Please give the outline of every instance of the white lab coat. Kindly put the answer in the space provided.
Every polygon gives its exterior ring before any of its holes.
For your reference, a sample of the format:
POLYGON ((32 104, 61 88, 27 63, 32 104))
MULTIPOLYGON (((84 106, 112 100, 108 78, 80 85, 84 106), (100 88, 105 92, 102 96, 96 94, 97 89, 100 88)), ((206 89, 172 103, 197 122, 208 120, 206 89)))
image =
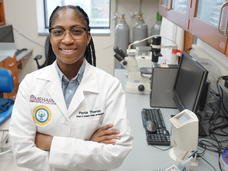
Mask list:
POLYGON ((128 121, 125 100, 125 95, 120 83, 117 79, 101 70, 86 63, 85 71, 80 84, 74 95, 68 109, 67 109, 61 87, 61 83, 54 64, 34 72, 28 74, 20 84, 13 111, 10 124, 10 139, 12 143, 12 147, 16 161, 19 166, 29 168, 38 171, 60 171, 67 170, 78 171, 101 170, 108 170, 119 166, 132 148, 132 138, 128 121), (109 123, 113 123, 115 129, 120 130, 121 139, 114 145, 87 141, 96 129, 109 123), (50 152, 44 151, 36 147, 34 143, 34 138, 37 131, 46 134, 54 136, 51 146, 50 152), (43 118, 35 119, 38 113, 38 109, 44 107, 46 112, 44 116, 48 116, 45 122, 41 122, 43 118))

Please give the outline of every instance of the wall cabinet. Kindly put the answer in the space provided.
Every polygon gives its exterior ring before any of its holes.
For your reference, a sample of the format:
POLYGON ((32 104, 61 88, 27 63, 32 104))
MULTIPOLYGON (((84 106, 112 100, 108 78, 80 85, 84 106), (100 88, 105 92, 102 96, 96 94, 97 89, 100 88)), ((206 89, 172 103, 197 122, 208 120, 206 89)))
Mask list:
POLYGON ((4 25, 5 23, 5 18, 4 11, 4 7, 3 0, 0 0, 0 25, 4 25))
POLYGON ((159 10, 161 14, 161 15, 165 16, 165 17, 179 26, 186 30, 188 29, 188 18, 189 14, 188 12, 189 8, 189 4, 188 0, 160 0, 159 10))
POLYGON ((15 55, 14 57, 9 57, 4 60, 1 62, 0 63, 0 67, 6 68, 6 69, 10 70, 13 76, 14 88, 13 92, 9 93, 3 93, 3 97, 6 98, 16 99, 15 98, 18 88, 19 84, 18 75, 18 67, 15 55))
POLYGON ((160 13, 168 19, 184 29, 188 31, 208 44, 227 56, 228 56, 228 0, 160 0, 160 3, 159 7, 160 13))

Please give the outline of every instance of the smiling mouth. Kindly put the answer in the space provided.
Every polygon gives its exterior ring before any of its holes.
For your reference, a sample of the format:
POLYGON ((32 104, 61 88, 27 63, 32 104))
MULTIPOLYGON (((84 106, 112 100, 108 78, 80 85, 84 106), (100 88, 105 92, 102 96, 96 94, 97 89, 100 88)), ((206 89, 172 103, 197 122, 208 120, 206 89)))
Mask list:
POLYGON ((67 53, 71 53, 76 51, 78 49, 74 48, 59 48, 62 52, 67 53))

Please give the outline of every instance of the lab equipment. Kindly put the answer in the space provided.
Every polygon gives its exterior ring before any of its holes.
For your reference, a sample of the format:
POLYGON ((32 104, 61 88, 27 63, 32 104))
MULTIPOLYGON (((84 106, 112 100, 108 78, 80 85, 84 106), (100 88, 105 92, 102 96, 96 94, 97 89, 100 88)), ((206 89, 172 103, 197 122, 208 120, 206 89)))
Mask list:
POLYGON ((153 64, 151 58, 151 47, 149 46, 140 46, 136 47, 136 54, 135 56, 137 64, 139 69, 142 68, 151 68, 153 64))
POLYGON ((151 86, 150 101, 150 105, 151 107, 176 108, 176 105, 173 99, 174 95, 173 87, 174 87, 175 82, 179 66, 179 65, 172 64, 174 65, 168 64, 154 64, 152 69, 151 86))
POLYGON ((144 69, 138 65, 139 63, 143 63, 142 60, 146 60, 150 65, 151 61, 150 62, 149 57, 147 58, 146 56, 144 59, 140 57, 136 57, 137 49, 128 49, 127 52, 128 56, 123 60, 125 60, 127 64, 126 67, 128 75, 127 83, 126 87, 126 91, 130 93, 149 94, 151 90, 150 85, 151 69, 152 65, 148 68, 149 67, 145 67, 144 69), (140 62, 137 62, 138 61, 140 62))
POLYGON ((12 25, 2 25, 4 26, 0 26, 0 42, 3 43, 3 42, 6 43, 14 43, 14 42, 13 26, 12 25))
POLYGON ((222 171, 228 171, 228 149, 225 149, 222 153, 220 157, 220 161, 222 169, 222 171))
MULTIPOLYGON (((181 111, 185 109, 188 109, 197 114, 197 115, 200 120, 199 122, 201 123, 203 122, 204 114, 199 110, 203 110, 206 100, 208 88, 207 78, 208 72, 204 67, 191 56, 185 52, 184 53, 183 51, 181 60, 180 65, 175 83, 174 90, 174 101, 178 108, 180 112, 181 111)), ((203 136, 207 134, 206 127, 202 124, 200 124, 199 133, 200 136, 203 136)))
POLYGON ((153 35, 153 36, 140 40, 134 42, 129 45, 127 51, 127 55, 128 56, 124 57, 119 53, 118 52, 114 55, 120 63, 122 63, 127 70, 128 74, 128 78, 126 87, 126 91, 130 93, 149 94, 150 94, 151 90, 151 77, 153 65, 154 64, 158 62, 158 58, 163 55, 161 55, 161 48, 176 48, 176 46, 175 45, 167 46, 161 46, 161 36, 157 35, 153 35), (132 45, 134 45, 145 41, 151 39, 152 39, 152 43, 151 46, 141 46, 135 48, 137 49, 131 49, 132 45))
POLYGON ((127 53, 128 56, 124 59, 127 63, 126 67, 128 72, 128 78, 126 88, 127 92, 131 93, 148 94, 152 91, 150 86, 151 82, 150 77, 151 79, 152 68, 153 62, 152 64, 152 59, 154 55, 159 55, 161 54, 157 54, 157 50, 151 49, 151 47, 141 46, 135 48, 137 49, 131 49, 131 46, 145 41, 147 38, 142 40, 134 42, 128 46, 127 53), (142 56, 142 51, 146 52, 142 56), (151 54, 154 53, 153 55, 151 54))
MULTIPOLYGON (((138 12, 140 13, 136 13, 133 17, 134 17, 136 21, 133 27, 132 28, 133 43, 135 41, 141 40, 147 37, 148 37, 148 28, 147 24, 145 24, 142 13, 138 12)), ((135 44, 135 47, 140 46, 146 46, 147 44, 147 42, 145 41, 143 42, 141 42, 137 44, 135 44)))
POLYGON ((198 131, 199 131, 198 127, 199 122, 197 117, 196 114, 191 111, 187 109, 186 109, 181 112, 170 118, 171 126, 171 137, 170 135, 172 149, 170 150, 169 154, 172 159, 176 161, 177 161, 187 152, 197 151, 198 139, 198 131))
POLYGON ((179 110, 181 111, 184 109, 188 109, 194 112, 197 112, 198 107, 199 109, 201 93, 203 92, 204 87, 206 83, 208 72, 204 67, 188 54, 185 52, 183 52, 181 60, 180 66, 175 84, 174 89, 175 94, 175 98, 174 99, 176 103, 179 110))
POLYGON ((130 32, 129 27, 125 19, 125 15, 123 14, 119 16, 117 15, 116 14, 117 23, 115 27, 115 33, 114 44, 114 48, 118 48, 123 50, 126 53, 128 45, 129 45, 129 40, 130 32))
POLYGON ((158 61, 158 59, 161 55, 162 57, 161 52, 161 36, 154 36, 153 38, 152 36, 152 41, 151 45, 152 49, 151 48, 152 54, 152 62, 157 63, 158 61))
POLYGON ((141 113, 142 117, 142 122, 144 127, 146 131, 147 141, 148 145, 154 145, 169 146, 170 144, 170 135, 166 128, 163 117, 161 113, 160 109, 148 109, 144 108, 141 113), (148 130, 148 123, 155 124, 153 130, 148 130))
POLYGON ((186 158, 188 159, 182 160, 180 160, 176 163, 178 164, 173 164, 172 166, 166 169, 166 171, 184 171, 184 168, 186 171, 186 166, 195 158, 192 156, 190 157, 186 158))
MULTIPOLYGON (((0 91, 1 93, 6 92, 8 93, 13 91, 14 87, 13 81, 13 77, 10 71, 4 68, 0 68, 0 91)), ((12 110, 14 102, 13 100, 6 98, 0 98, 0 125, 6 121, 11 115, 12 114, 12 110)))

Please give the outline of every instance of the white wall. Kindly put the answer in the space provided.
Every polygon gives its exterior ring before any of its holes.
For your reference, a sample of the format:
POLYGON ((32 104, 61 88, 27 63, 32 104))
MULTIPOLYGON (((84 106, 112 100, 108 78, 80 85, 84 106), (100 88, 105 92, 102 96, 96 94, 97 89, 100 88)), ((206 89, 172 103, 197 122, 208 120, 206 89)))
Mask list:
POLYGON ((214 88, 212 89, 217 90, 216 83, 217 79, 222 76, 227 75, 228 75, 228 57, 216 50, 202 41, 200 40, 199 39, 195 45, 193 45, 193 49, 191 51, 191 55, 195 57, 209 72, 208 77, 208 81, 212 82, 211 83, 211 88, 214 88))
MULTIPOLYGON (((21 76, 22 78, 27 73, 36 70, 36 66, 35 62, 32 58, 38 54, 43 54, 43 49, 45 38, 45 36, 39 36, 37 29, 37 17, 36 4, 36 0, 5 0, 4 3, 6 22, 8 24, 13 24, 13 27, 17 30, 14 30, 15 41, 18 49, 22 48, 26 48, 33 49, 33 56, 28 62, 24 64, 21 76), (24 36, 25 36, 33 41, 28 40, 24 36)), ((112 19, 111 25, 112 31, 111 35, 101 36, 93 36, 95 44, 97 59, 97 67, 101 68, 110 73, 113 73, 114 67, 113 47, 114 37, 113 31, 114 27, 114 20, 112 19)), ((116 7, 116 0, 112 0, 112 15, 116 9, 120 12, 126 14, 126 19, 130 26, 133 24, 133 20, 131 19, 130 14, 138 10, 139 6, 140 0, 118 0, 118 4, 116 7)), ((142 11, 144 14, 145 21, 150 27, 155 21, 155 16, 158 9, 158 0, 142 0, 142 11)))

